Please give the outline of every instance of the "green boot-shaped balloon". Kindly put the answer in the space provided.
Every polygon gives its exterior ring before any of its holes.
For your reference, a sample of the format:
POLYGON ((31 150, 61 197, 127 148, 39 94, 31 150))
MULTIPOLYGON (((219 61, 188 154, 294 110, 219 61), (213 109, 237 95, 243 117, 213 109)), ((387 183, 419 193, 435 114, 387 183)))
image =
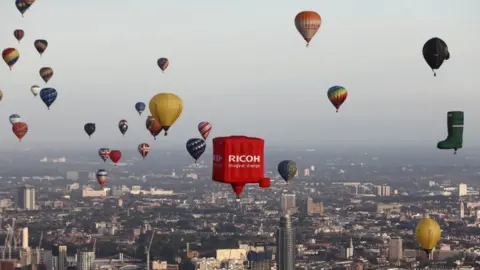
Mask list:
POLYGON ((448 135, 446 139, 442 141, 438 142, 437 147, 439 149, 445 150, 446 149, 453 149, 455 155, 458 148, 459 149, 462 148, 463 142, 464 115, 464 111, 451 111, 447 113, 447 121, 448 135))

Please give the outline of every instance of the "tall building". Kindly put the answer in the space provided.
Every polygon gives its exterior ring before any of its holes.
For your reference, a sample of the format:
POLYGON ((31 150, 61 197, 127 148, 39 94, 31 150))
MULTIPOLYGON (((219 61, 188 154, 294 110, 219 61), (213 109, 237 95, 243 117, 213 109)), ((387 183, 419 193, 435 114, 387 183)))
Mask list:
POLYGON ((324 212, 324 207, 323 202, 321 202, 315 203, 311 197, 309 197, 307 201, 307 213, 308 215, 317 214, 323 214, 324 212))
POLYGON ((354 255, 354 251, 353 240, 354 239, 350 238, 350 241, 348 246, 347 247, 343 246, 340 247, 340 257, 344 259, 349 259, 353 257, 354 255))
POLYGON ((459 197, 466 196, 467 196, 467 184, 462 184, 464 183, 460 184, 459 183, 458 190, 458 195, 459 197))
POLYGON ((67 266, 67 246, 65 246, 61 245, 63 246, 58 246, 58 270, 66 270, 67 266))
POLYGON ((307 168, 305 168, 304 171, 304 176, 308 177, 309 175, 310 177, 310 170, 307 168))
POLYGON ((285 215, 280 218, 279 228, 277 229, 276 242, 277 245, 276 252, 277 270, 295 270, 296 258, 296 251, 295 230, 292 224, 291 219, 289 215, 285 215))
POLYGON ((465 206, 463 202, 461 200, 460 205, 460 210, 459 208, 460 213, 460 215, 459 213, 460 218, 464 218, 465 216, 465 206))
POLYGON ((377 185, 379 186, 375 186, 376 194, 378 196, 390 196, 390 186, 386 185, 377 185))
POLYGON ((94 268, 95 253, 92 251, 88 251, 84 250, 79 252, 78 251, 77 260, 77 270, 93 270, 94 268))
POLYGON ((292 214, 296 213, 296 199, 295 194, 282 194, 281 199, 281 210, 283 215, 292 214))
POLYGON ((31 187, 27 186, 23 186, 18 189, 15 200, 16 208, 27 210, 34 210, 36 209, 35 194, 35 189, 31 187))
POLYGON ((388 257, 390 262, 395 262, 403 259, 403 242, 402 238, 391 238, 388 245, 389 249, 389 255, 388 257))

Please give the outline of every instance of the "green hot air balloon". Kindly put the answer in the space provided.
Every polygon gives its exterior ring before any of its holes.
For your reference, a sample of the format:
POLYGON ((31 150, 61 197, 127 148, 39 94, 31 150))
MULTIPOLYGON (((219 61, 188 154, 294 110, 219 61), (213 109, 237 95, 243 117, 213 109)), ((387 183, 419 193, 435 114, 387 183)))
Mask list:
POLYGON ((287 183, 287 184, 290 183, 290 182, 297 173, 298 170, 295 162, 291 160, 283 160, 285 161, 281 161, 278 165, 278 171, 280 175, 287 183))

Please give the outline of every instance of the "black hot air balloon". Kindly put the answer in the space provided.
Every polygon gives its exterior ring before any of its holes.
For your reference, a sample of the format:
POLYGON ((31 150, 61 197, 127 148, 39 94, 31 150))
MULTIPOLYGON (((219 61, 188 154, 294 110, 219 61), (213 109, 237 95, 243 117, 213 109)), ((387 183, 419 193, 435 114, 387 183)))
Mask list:
POLYGON ((435 37, 429 40, 424 44, 423 49, 423 57, 434 73, 434 76, 436 76, 435 70, 438 70, 442 65, 444 61, 450 59, 450 53, 447 45, 441 38, 435 37))
POLYGON ((96 127, 95 123, 88 123, 84 125, 84 129, 85 131, 89 137, 89 139, 94 132, 95 132, 96 128, 96 127))
POLYGON ((195 160, 195 162, 198 160, 205 151, 206 149, 206 144, 204 140, 199 138, 191 138, 193 139, 189 139, 186 144, 186 148, 189 153, 195 160))
POLYGON ((123 120, 119 121, 118 127, 120 131, 122 134, 122 136, 123 134, 124 136, 128 129, 128 122, 126 120, 123 120))

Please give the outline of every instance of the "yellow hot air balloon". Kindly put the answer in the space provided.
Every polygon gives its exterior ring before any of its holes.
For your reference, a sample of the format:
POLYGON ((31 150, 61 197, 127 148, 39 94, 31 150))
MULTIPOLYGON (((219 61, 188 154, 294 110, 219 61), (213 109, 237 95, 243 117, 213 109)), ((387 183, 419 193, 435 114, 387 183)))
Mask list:
POLYGON ((416 227, 416 239, 419 244, 425 251, 428 256, 440 239, 441 235, 441 230, 439 224, 434 220, 430 218, 424 218, 416 227))
POLYGON ((183 110, 183 102, 181 98, 174 94, 170 93, 161 93, 156 95, 150 100, 149 107, 151 114, 161 125, 165 131, 165 136, 167 136, 167 131, 175 122, 180 116, 183 110))

